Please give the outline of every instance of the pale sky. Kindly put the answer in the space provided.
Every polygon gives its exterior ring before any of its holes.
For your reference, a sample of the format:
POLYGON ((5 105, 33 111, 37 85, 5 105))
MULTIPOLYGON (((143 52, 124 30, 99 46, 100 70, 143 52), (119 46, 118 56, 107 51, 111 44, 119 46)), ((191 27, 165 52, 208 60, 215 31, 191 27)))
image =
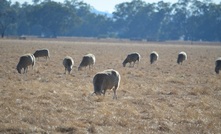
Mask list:
MULTIPOLYGON (((116 9, 114 9, 115 5, 120 4, 118 3, 129 2, 133 0, 81 0, 84 2, 91 5, 92 6, 99 11, 103 11, 111 13, 116 9)), ((32 3, 32 0, 11 0, 12 2, 19 1, 19 3, 23 3, 25 2, 32 3)), ((162 0, 142 0, 148 3, 150 3, 162 1, 162 0)), ((178 1, 179 0, 163 0, 165 2, 169 2, 174 3, 178 1)), ((58 2, 62 2, 63 4, 64 0, 52 0, 58 2)), ((218 3, 221 1, 219 0, 212 0, 213 2, 218 3)))

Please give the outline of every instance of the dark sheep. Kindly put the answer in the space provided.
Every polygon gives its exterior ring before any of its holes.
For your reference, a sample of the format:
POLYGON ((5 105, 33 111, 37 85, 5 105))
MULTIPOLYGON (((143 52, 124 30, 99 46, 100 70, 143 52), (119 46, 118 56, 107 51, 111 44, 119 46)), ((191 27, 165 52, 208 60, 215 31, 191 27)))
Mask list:
POLYGON ((34 58, 45 57, 46 59, 50 58, 50 54, 48 49, 42 49, 40 50, 36 50, 34 54, 32 54, 36 57, 34 58))
POLYGON ((216 74, 219 74, 219 70, 221 70, 221 57, 220 57, 218 58, 217 58, 215 63, 216 67, 215 65, 215 70, 216 74))
POLYGON ((187 60, 187 54, 185 52, 181 52, 178 54, 177 63, 182 65, 183 61, 187 60))
POLYGON ((21 75, 21 70, 24 69, 24 73, 27 73, 28 67, 28 66, 32 65, 32 69, 35 64, 35 59, 34 55, 30 54, 26 54, 22 56, 21 56, 19 60, 19 63, 17 64, 17 68, 16 68, 19 74, 20 73, 21 75))
POLYGON ((84 55, 80 64, 78 68, 78 70, 81 70, 84 66, 86 68, 88 65, 90 70, 91 66, 93 66, 95 64, 95 60, 96 60, 94 55, 92 54, 86 54, 88 55, 84 55))
POLYGON ((113 94, 113 99, 117 99, 117 96, 116 91, 119 87, 120 83, 120 79, 121 79, 119 72, 115 70, 111 69, 107 70, 105 70, 102 72, 97 73, 94 77, 93 80, 94 89, 94 93, 97 95, 101 95, 101 94, 105 95, 106 90, 109 89, 113 89, 114 95, 113 94))
POLYGON ((68 56, 66 56, 63 61, 63 64, 65 68, 65 75, 67 70, 69 74, 71 73, 74 63, 74 59, 73 61, 72 57, 68 56))
POLYGON ((128 54, 126 58, 123 62, 122 65, 123 63, 123 67, 125 67, 127 63, 130 63, 130 67, 131 66, 131 62, 133 62, 133 68, 137 60, 138 64, 139 62, 141 57, 139 53, 135 52, 134 53, 128 54))
POLYGON ((154 62, 158 60, 159 56, 157 52, 153 51, 152 53, 151 51, 150 58, 150 63, 153 64, 154 62))

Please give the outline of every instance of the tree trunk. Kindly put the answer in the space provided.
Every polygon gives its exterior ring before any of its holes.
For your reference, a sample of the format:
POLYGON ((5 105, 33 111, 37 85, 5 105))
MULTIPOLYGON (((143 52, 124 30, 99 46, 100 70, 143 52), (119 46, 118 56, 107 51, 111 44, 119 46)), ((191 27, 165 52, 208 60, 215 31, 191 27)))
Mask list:
POLYGON ((2 38, 4 38, 4 32, 2 32, 1 35, 2 38))
POLYGON ((1 33, 1 37, 4 38, 5 33, 6 29, 5 27, 4 29, 2 29, 1 33))

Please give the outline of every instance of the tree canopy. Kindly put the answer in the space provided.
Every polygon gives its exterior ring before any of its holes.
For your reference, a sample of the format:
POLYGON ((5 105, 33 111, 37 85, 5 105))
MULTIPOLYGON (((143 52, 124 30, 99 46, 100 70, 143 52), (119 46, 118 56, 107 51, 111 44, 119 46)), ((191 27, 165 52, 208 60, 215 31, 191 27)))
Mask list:
POLYGON ((33 4, 15 2, 17 3, 11 3, 10 0, 0 0, 0 29, 1 37, 8 35, 31 35, 43 37, 71 36, 92 37, 104 37, 127 38, 135 38, 158 41, 163 40, 178 40, 180 39, 198 41, 196 40, 211 41, 221 41, 221 3, 214 3, 210 0, 206 0, 202 1, 198 0, 180 0, 176 3, 170 3, 161 1, 156 3, 147 3, 141 0, 133 0, 130 2, 124 2, 115 6, 115 10, 112 14, 112 17, 94 12, 95 9, 88 4, 78 0, 65 0, 65 3, 56 2, 49 0, 33 0, 33 4))

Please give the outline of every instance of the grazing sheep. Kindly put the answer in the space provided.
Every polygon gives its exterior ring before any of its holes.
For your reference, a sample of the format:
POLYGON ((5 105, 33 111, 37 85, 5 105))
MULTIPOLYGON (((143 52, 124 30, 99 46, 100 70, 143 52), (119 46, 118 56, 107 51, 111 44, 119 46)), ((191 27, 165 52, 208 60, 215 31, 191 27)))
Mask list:
POLYGON ((187 54, 185 52, 181 52, 178 54, 177 63, 182 65, 182 62, 185 60, 187 60, 187 54))
POLYGON ((22 74, 21 73, 22 68, 24 68, 24 73, 27 73, 28 67, 28 66, 32 65, 32 69, 35 64, 35 59, 34 55, 30 54, 26 54, 22 56, 21 56, 18 64, 17 65, 17 69, 18 73, 22 74))
POLYGON ((95 93, 97 95, 101 95, 102 93, 104 96, 107 89, 112 89, 112 87, 114 92, 113 99, 117 99, 117 96, 116 91, 118 88, 120 84, 120 75, 118 71, 111 69, 107 69, 109 70, 105 70, 102 72, 100 72, 95 75, 93 79, 94 91, 93 95, 95 93))
POLYGON ((93 66, 95 63, 95 56, 92 54, 86 54, 88 55, 84 55, 80 64, 78 68, 78 70, 81 70, 83 66, 84 67, 86 68, 88 65, 90 70, 91 66, 93 66))
POLYGON ((139 64, 139 62, 141 57, 139 53, 135 52, 134 53, 128 54, 126 58, 123 62, 122 65, 123 63, 123 67, 125 67, 127 63, 130 63, 130 67, 131 66, 131 62, 133 62, 133 68, 134 66, 136 61, 138 61, 139 64))
POLYGON ((215 71, 218 75, 219 74, 219 70, 221 70, 221 57, 220 57, 218 58, 217 58, 216 62, 215 71))
POLYGON ((65 75, 67 70, 68 71, 69 75, 72 70, 72 68, 74 64, 74 59, 73 61, 72 57, 68 56, 66 56, 63 61, 63 64, 65 68, 65 75))
POLYGON ((34 54, 32 54, 36 57, 34 58, 45 57, 46 59, 49 58, 50 58, 50 54, 48 49, 43 49, 39 50, 36 50, 34 54))
POLYGON ((152 53, 151 51, 150 58, 150 63, 153 64, 154 62, 158 60, 159 56, 157 52, 153 51, 152 53))

